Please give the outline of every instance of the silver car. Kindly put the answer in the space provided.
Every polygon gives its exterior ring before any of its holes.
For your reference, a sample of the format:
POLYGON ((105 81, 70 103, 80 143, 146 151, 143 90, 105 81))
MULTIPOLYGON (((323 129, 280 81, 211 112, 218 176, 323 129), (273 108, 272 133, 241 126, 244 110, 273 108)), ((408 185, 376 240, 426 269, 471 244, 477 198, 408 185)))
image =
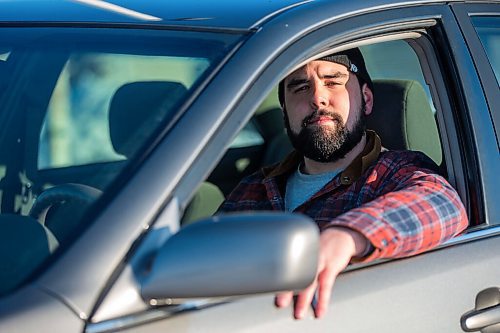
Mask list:
POLYGON ((0 1, 0 332, 308 332, 500 332, 500 210, 499 191, 500 65, 500 1, 374 0, 165 1, 87 0, 0 1), (293 319, 291 309, 275 309, 273 298, 278 291, 304 289, 315 277, 319 230, 308 217, 288 213, 258 212, 213 215, 226 195, 245 176, 278 161, 290 151, 275 88, 286 75, 314 58, 356 45, 362 51, 375 86, 375 107, 368 126, 378 131, 386 148, 425 151, 440 167, 441 172, 457 190, 466 206, 471 225, 464 233, 432 251, 409 258, 349 266, 336 280, 328 315, 318 320, 311 314, 299 322, 293 319))

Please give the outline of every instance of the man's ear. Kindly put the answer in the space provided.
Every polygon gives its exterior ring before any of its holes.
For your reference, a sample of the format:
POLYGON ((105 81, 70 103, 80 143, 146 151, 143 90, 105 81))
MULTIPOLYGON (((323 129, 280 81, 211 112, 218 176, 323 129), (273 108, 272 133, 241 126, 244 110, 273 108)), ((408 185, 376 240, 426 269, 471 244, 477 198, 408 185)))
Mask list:
POLYGON ((370 115, 373 109, 374 98, 372 90, 370 89, 366 83, 364 83, 362 89, 362 96, 364 100, 365 104, 365 115, 370 115))

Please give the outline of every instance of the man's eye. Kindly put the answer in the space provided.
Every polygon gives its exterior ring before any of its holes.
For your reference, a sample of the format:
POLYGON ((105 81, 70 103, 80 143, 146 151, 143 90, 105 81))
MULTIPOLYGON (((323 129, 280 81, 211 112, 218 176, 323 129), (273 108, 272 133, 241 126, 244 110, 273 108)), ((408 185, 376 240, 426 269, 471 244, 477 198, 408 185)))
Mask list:
POLYGON ((328 81, 324 84, 327 86, 335 86, 342 85, 343 83, 339 81, 328 81))

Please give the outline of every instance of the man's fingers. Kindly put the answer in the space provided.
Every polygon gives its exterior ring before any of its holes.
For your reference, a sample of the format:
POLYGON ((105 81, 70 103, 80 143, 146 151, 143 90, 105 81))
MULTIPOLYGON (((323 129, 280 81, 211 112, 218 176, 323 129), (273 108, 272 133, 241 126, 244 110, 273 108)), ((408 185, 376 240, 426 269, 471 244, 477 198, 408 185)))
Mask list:
MULTIPOLYGON (((322 317, 326 312, 330 301, 333 285, 338 274, 346 267, 353 256, 363 252, 367 245, 368 240, 356 231, 347 228, 337 227, 333 227, 323 231, 320 237, 320 243, 317 273, 318 274, 313 283, 296 297, 294 308, 294 317, 302 320, 310 306, 314 308, 314 313, 317 318, 322 317), (318 298, 313 302, 317 287, 318 298)), ((293 297, 292 293, 284 293, 277 296, 275 302, 278 307, 284 307, 289 305, 293 297)))
POLYGON ((315 310, 315 317, 320 318, 324 315, 328 307, 330 300, 333 286, 336 276, 336 274, 330 270, 324 270, 318 277, 318 295, 317 304, 315 310))
POLYGON ((308 309, 311 305, 316 289, 317 284, 315 281, 313 284, 300 293, 297 296, 294 308, 294 315, 295 319, 302 319, 305 315, 308 309))
POLYGON ((293 292, 286 292, 276 295, 275 300, 275 305, 280 308, 286 307, 290 305, 292 301, 293 297, 293 292))

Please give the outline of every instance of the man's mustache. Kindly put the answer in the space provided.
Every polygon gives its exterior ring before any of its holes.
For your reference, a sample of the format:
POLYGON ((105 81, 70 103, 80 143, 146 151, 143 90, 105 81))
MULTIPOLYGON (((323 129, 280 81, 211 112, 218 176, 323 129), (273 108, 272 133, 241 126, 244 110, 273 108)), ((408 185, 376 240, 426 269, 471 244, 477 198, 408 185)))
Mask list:
POLYGON ((323 116, 324 117, 328 117, 332 119, 332 121, 336 121, 341 124, 343 123, 343 120, 339 113, 333 112, 331 112, 327 110, 322 109, 318 109, 313 112, 313 113, 303 119, 302 126, 304 128, 308 126, 311 122, 313 122, 315 118, 323 116))

